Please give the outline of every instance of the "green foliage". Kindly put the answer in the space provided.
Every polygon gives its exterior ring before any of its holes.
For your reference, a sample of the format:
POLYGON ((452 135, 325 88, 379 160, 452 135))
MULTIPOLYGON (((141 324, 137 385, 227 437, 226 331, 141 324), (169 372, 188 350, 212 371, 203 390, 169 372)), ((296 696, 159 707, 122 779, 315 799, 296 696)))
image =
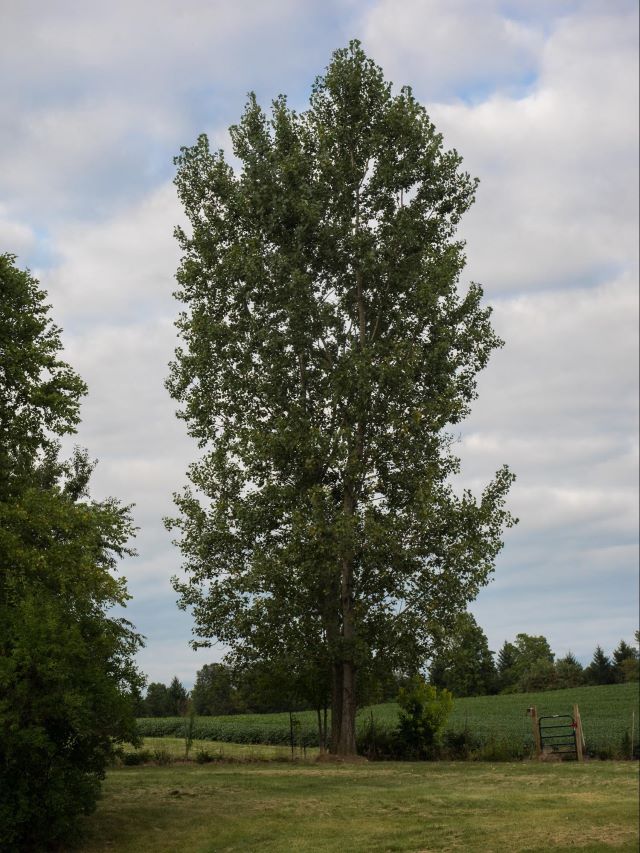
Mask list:
POLYGON ((430 757, 434 748, 439 744, 442 731, 453 706, 453 695, 446 689, 439 690, 419 676, 415 676, 407 687, 401 689, 398 696, 399 714, 398 735, 406 754, 412 757, 421 759, 430 757))
POLYGON ((149 750, 142 749, 135 751, 127 751, 123 753, 121 757, 122 763, 126 766, 131 766, 143 764, 150 762, 152 759, 152 754, 149 750))
POLYGON ((566 688, 576 687, 584 683, 584 670, 582 666, 572 653, 568 652, 563 658, 557 660, 555 664, 556 680, 555 684, 559 689, 566 688))
POLYGON ((191 227, 177 232, 183 254, 177 296, 185 306, 177 324, 182 338, 167 385, 204 454, 188 471, 192 486, 176 498, 180 517, 168 523, 178 529, 188 581, 174 581, 183 607, 193 608, 200 643, 216 639, 255 659, 282 659, 314 708, 324 707, 332 690, 333 748, 352 752, 358 677, 364 680, 378 661, 415 669, 429 653, 435 624, 449 624, 489 579, 504 531, 514 521, 503 505, 514 476, 503 467, 479 497, 455 494, 449 481, 459 468, 448 429, 465 418, 476 395, 476 377, 500 342, 476 284, 457 292, 465 252, 455 233, 459 220, 472 203, 477 182, 462 170, 459 154, 444 149, 440 135, 407 86, 394 95, 382 72, 355 41, 335 53, 325 75, 314 83, 308 111, 296 114, 280 96, 267 117, 252 94, 240 122, 230 130, 238 175, 203 135, 177 158, 177 190, 191 227))
POLYGON ((618 680, 624 682, 638 682, 640 679, 640 661, 636 658, 626 658, 617 666, 618 680))
POLYGON ((600 646, 597 646, 591 662, 585 669, 585 681, 590 684, 595 685, 602 685, 611 684, 616 681, 616 674, 613 665, 600 646))
POLYGON ((453 631, 441 640, 441 644, 429 667, 430 682, 437 687, 448 689, 456 697, 491 694, 497 689, 497 674, 486 636, 471 614, 463 612, 456 622, 453 631))
POLYGON ((205 749, 201 749, 196 752, 196 762, 200 764, 210 763, 215 760, 213 755, 209 751, 205 749))
POLYGON ((125 605, 128 598, 124 581, 112 576, 118 558, 130 552, 125 545, 133 531, 129 510, 114 500, 90 501, 87 489, 92 467, 85 452, 77 450, 69 461, 60 462, 55 437, 73 431, 84 384, 60 358, 60 333, 48 318, 43 294, 29 274, 15 269, 9 256, 0 256, 0 354, 0 677, 0 821, 3 850, 38 850, 46 843, 62 843, 73 835, 79 816, 94 809, 105 768, 115 755, 118 744, 136 740, 134 706, 142 681, 132 661, 141 641, 126 620, 108 616, 109 608, 125 605))
POLYGON ((154 750, 152 754, 152 758, 155 763, 160 766, 165 766, 169 764, 174 760, 171 754, 168 750, 162 748, 154 750))
POLYGON ((613 652, 613 657, 614 677, 616 682, 635 681, 639 680, 640 668, 640 663, 637 649, 621 640, 618 646, 613 652))
POLYGON ((555 685, 556 675, 553 665, 554 655, 545 636, 535 636, 520 632, 513 643, 506 642, 500 651, 498 657, 498 683, 502 692, 528 692, 534 690, 552 689, 555 685))
POLYGON ((165 684, 158 682, 151 682, 147 688, 146 695, 144 701, 143 715, 153 717, 163 717, 175 714, 175 710, 172 703, 169 694, 168 688, 165 684))
POLYGON ((178 676, 174 676, 168 688, 167 694, 169 705, 169 715, 183 714, 187 708, 188 702, 188 693, 177 677, 178 676))
POLYGON ((237 710, 237 700, 232 683, 230 670, 226 665, 219 663, 205 664, 197 673, 195 683, 191 695, 194 711, 198 716, 206 715, 221 716, 230 714, 237 710))
POLYGON ((61 348, 60 331, 49 316, 46 295, 29 272, 17 269, 14 255, 0 254, 0 474, 0 501, 20 491, 26 482, 32 483, 36 459, 50 453, 49 462, 56 457, 56 437, 74 432, 79 419, 80 398, 86 393, 86 386, 69 365, 60 359, 61 348))

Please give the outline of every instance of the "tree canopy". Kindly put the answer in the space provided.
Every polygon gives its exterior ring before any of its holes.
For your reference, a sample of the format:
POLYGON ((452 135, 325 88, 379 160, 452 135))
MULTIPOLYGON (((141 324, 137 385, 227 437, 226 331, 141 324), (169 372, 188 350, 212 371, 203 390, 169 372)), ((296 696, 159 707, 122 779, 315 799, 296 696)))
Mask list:
POLYGON ((242 165, 237 174, 204 135, 178 156, 176 186, 191 226, 176 231, 183 253, 177 296, 185 306, 177 324, 182 338, 167 385, 204 454, 188 471, 192 486, 179 495, 177 526, 188 580, 175 582, 182 606, 193 608, 199 644, 216 638, 238 652, 310 663, 331 691, 332 752, 354 752, 357 686, 380 661, 416 669, 429 653, 434 626, 450 624, 488 579, 502 544, 502 530, 514 522, 503 503, 514 476, 503 467, 479 496, 455 493, 450 480, 459 469, 450 431, 465 417, 476 394, 476 376, 501 342, 492 329, 479 285, 457 288, 465 257, 455 227, 473 201, 476 181, 462 170, 458 152, 444 150, 442 138, 407 86, 394 94, 381 69, 354 43, 335 52, 325 75, 315 80, 308 110, 298 114, 279 96, 268 118, 252 94, 239 124, 231 128, 233 152, 242 165))

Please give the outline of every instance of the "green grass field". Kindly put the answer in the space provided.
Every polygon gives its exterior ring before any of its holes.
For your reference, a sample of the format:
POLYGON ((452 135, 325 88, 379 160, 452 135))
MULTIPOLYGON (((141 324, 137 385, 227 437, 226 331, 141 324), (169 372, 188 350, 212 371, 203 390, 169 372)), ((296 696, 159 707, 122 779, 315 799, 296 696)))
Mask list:
MULTIPOLYGON (((467 727, 484 742, 493 739, 516 746, 531 743, 530 722, 525 710, 531 705, 536 705, 540 714, 571 713, 573 703, 579 705, 588 748, 595 753, 609 749, 616 753, 619 749, 625 732, 630 733, 632 716, 635 711, 637 741, 639 685, 625 684, 531 693, 457 699, 447 727, 455 732, 467 727)), ((197 718, 194 734, 198 739, 222 742, 284 745, 290 741, 290 726, 288 714, 265 714, 197 718)), ((148 718, 139 720, 139 730, 142 735, 152 737, 180 736, 184 730, 184 719, 179 718, 148 718)), ((397 723, 397 705, 390 703, 360 710, 357 724, 361 730, 369 724, 372 715, 378 729, 393 729, 397 723)), ((312 746, 317 744, 315 713, 301 712, 294 715, 299 724, 297 731, 298 742, 312 746)))
POLYGON ((218 853, 229 851, 259 853, 369 853, 376 851, 480 851, 484 853, 569 851, 635 853, 638 849, 638 767, 633 762, 595 761, 583 764, 544 764, 529 762, 493 765, 489 763, 371 763, 352 765, 329 765, 310 762, 297 764, 230 764, 150 766, 113 769, 108 775, 97 813, 84 821, 85 839, 78 849, 87 853, 218 853))

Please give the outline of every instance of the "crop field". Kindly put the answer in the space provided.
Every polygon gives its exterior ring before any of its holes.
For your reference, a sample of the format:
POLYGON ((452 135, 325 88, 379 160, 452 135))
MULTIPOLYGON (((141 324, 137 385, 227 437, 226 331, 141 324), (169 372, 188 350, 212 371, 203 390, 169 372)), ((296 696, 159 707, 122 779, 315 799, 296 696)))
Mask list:
POLYGON ((226 851, 318 853, 350 853, 452 851, 556 853, 610 851, 636 853, 638 847, 638 768, 634 762, 594 761, 585 764, 405 762, 328 765, 309 761, 296 764, 273 763, 148 766, 116 768, 108 773, 98 811, 84 821, 85 838, 77 849, 87 853, 222 853, 226 851))
MULTIPOLYGON (((494 741, 512 746, 514 754, 531 746, 531 730, 526 708, 536 704, 539 715, 571 713, 573 703, 579 704, 588 749, 592 754, 607 753, 618 754, 625 734, 631 735, 632 715, 635 711, 635 743, 638 743, 638 710, 639 684, 628 684, 577 688, 566 690, 457 699, 448 722, 448 730, 457 731, 467 728, 483 743, 494 741)), ((289 714, 270 714, 196 718, 193 734, 197 739, 231 743, 283 745, 290 743, 291 735, 289 714)), ((390 730, 396 726, 398 709, 395 704, 390 703, 363 709, 359 712, 358 727, 361 732, 373 722, 377 730, 390 730)), ((176 718, 145 718, 139 720, 139 731, 144 737, 179 737, 184 733, 185 719, 176 718)), ((294 738, 298 745, 313 746, 317 744, 316 714, 308 711, 294 714, 294 738)))

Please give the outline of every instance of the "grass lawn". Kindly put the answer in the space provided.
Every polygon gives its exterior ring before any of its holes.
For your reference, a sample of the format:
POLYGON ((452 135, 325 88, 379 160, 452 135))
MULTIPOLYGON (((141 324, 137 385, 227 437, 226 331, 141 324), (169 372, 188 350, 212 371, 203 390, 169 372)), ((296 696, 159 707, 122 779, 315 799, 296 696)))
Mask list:
POLYGON ((227 851, 306 853, 368 853, 372 851, 535 851, 638 851, 638 767, 631 762, 593 762, 582 764, 488 763, 377 763, 350 765, 299 763, 178 765, 118 768, 109 773, 97 813, 86 820, 86 841, 79 849, 88 853, 108 851, 115 853, 221 853, 227 851))

